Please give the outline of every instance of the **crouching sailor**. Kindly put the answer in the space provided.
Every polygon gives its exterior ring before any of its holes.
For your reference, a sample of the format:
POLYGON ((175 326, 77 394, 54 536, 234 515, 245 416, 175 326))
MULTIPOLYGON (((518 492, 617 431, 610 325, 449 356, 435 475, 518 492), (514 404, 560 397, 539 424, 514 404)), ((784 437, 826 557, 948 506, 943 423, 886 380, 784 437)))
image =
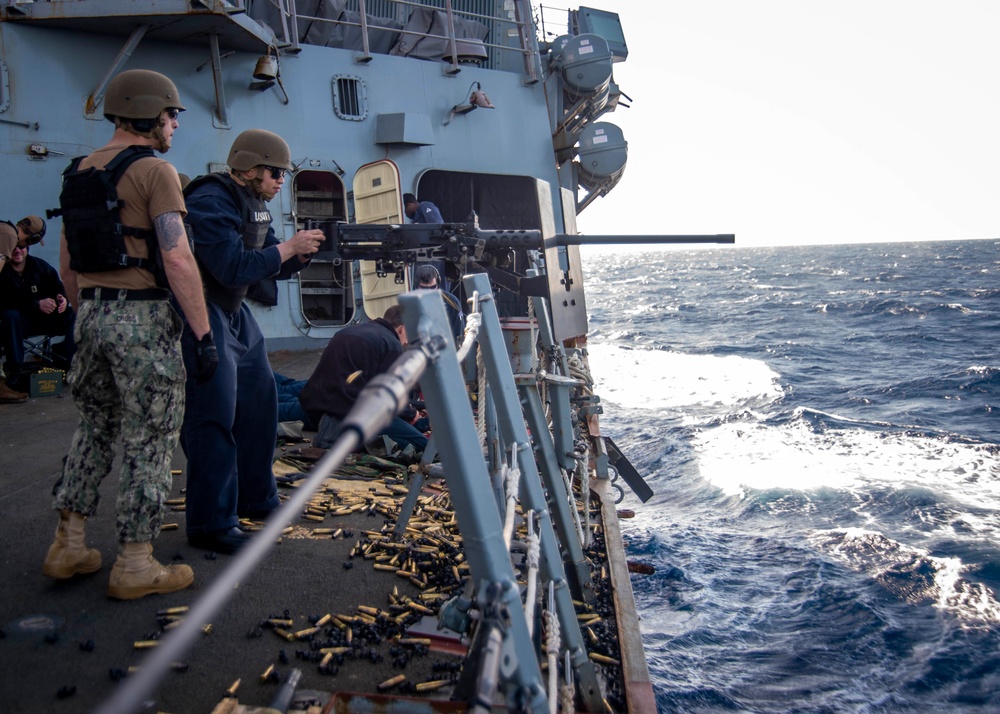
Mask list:
MULTIPOLYGON (((278 242, 266 204, 277 195, 291 166, 290 148, 280 136, 265 130, 247 130, 234 139, 227 162, 231 172, 197 177, 185 190, 197 261, 202 273, 211 325, 217 341, 220 366, 212 379, 202 384, 190 378, 187 384, 187 406, 180 440, 188 461, 186 508, 188 541, 192 546, 229 554, 236 551, 250 536, 238 527, 239 517, 262 518, 279 505, 272 464, 277 426, 277 393, 261 330, 244 299, 251 285, 290 277, 303 268, 325 238, 321 230, 302 230, 286 241, 278 242)), ((185 344, 185 359, 192 362, 197 355, 185 344)))
POLYGON ((77 351, 67 380, 81 418, 60 478, 53 491, 59 523, 42 572, 59 579, 95 572, 101 567, 100 551, 85 546, 85 519, 97 510, 100 483, 110 470, 118 436, 124 444, 117 507, 118 556, 110 575, 108 595, 121 600, 184 589, 193 582, 193 570, 187 565, 163 566, 152 557, 152 543, 161 529, 163 505, 171 486, 170 462, 176 447, 184 408, 185 371, 180 345, 183 323, 169 300, 172 291, 189 325, 188 339, 200 356, 191 362, 191 379, 207 379, 215 369, 216 359, 200 278, 183 226, 185 206, 176 169, 152 151, 167 152, 183 108, 172 80, 146 69, 121 72, 107 85, 104 116, 116 125, 109 144, 72 163, 64 175, 59 211, 65 223, 59 260, 68 298, 77 312, 77 351))

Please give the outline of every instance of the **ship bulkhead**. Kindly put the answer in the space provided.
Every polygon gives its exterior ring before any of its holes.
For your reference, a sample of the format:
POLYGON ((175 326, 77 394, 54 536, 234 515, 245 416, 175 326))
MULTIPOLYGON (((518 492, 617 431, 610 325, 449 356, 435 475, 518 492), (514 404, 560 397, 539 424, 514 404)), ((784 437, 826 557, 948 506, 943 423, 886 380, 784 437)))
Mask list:
MULTIPOLYGON (((223 170, 231 143, 242 130, 261 127, 278 133, 289 142, 296 170, 270 206, 279 238, 306 226, 324 228, 332 241, 297 279, 279 283, 278 306, 253 305, 272 349, 320 347, 338 327, 367 315, 376 317, 412 280, 408 270, 382 274, 371 264, 339 260, 330 228, 338 223, 406 224, 400 197, 406 192, 437 204, 446 222, 477 220, 482 229, 540 229, 545 235, 574 232, 581 183, 597 195, 616 179, 614 169, 597 178, 580 174, 575 145, 588 125, 615 128, 592 120, 614 106, 608 45, 599 45, 597 78, 592 81, 595 49, 563 35, 553 48, 537 41, 532 7, 526 2, 471 0, 432 7, 417 3, 367 2, 363 14, 343 0, 307 4, 290 0, 224 0, 109 3, 96 0, 64 0, 53 2, 1 3, 0 149, 9 168, 7 209, 38 215, 58 205, 61 176, 70 159, 104 145, 112 132, 101 106, 107 82, 122 69, 147 68, 167 74, 177 85, 186 108, 167 158, 187 177, 223 170), (567 86, 561 73, 551 71, 550 54, 575 51, 573 76, 585 86, 567 86)), ((58 265, 58 244, 54 239, 34 252, 58 265)), ((578 335, 586 330, 582 293, 572 322, 578 335)), ((59 235, 59 219, 53 218, 48 234, 59 235)))

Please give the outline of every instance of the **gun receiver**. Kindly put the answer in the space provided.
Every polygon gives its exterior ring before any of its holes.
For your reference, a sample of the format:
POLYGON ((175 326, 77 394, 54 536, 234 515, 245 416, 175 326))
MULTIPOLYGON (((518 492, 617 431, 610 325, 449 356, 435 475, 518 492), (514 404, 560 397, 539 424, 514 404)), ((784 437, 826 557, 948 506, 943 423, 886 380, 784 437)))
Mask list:
POLYGON ((474 223, 446 223, 442 224, 341 224, 324 226, 328 241, 333 246, 332 254, 322 250, 316 257, 321 259, 366 260, 395 267, 417 262, 446 261, 462 265, 470 261, 477 262, 488 261, 494 251, 515 249, 540 250, 544 246, 539 230, 482 230, 474 223))

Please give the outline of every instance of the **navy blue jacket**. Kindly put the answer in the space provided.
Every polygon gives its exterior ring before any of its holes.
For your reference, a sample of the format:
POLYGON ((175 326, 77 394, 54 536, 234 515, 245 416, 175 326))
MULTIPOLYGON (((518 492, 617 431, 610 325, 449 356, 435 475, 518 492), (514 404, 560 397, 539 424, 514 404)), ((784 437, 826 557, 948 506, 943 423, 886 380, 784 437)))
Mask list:
POLYGON ((419 203, 412 219, 413 223, 444 223, 443 217, 435 204, 428 201, 423 201, 419 203))
POLYGON ((277 246, 279 242, 272 225, 268 230, 263 247, 257 250, 246 250, 241 237, 243 223, 240 210, 226 188, 216 183, 207 183, 186 198, 188 214, 186 220, 192 227, 195 252, 199 262, 223 286, 234 288, 250 285, 268 278, 287 279, 307 265, 294 257, 282 263, 277 246))
POLYGON ((0 274, 0 310, 15 309, 30 319, 45 316, 38 308, 39 300, 46 298, 55 298, 58 294, 66 295, 64 286, 56 270, 44 260, 28 255, 25 260, 24 272, 19 275, 9 263, 0 274))
MULTIPOLYGON (((318 423, 325 413, 341 419, 350 411, 363 387, 374 377, 387 371, 403 351, 403 346, 391 325, 381 317, 373 321, 349 326, 337 332, 327 345, 314 371, 299 396, 299 400, 304 410, 318 423), (360 375, 348 385, 347 379, 350 375, 360 370, 360 375)), ((410 409, 399 416, 408 421, 415 415, 415 410, 410 409)))

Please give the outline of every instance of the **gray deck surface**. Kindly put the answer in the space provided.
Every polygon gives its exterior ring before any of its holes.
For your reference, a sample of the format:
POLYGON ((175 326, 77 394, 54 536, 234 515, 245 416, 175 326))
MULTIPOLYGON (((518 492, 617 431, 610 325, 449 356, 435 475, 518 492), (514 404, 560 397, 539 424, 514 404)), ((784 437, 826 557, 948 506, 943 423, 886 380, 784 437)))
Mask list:
MULTIPOLYGON (((157 610, 191 603, 230 561, 229 555, 207 560, 206 552, 187 545, 182 512, 169 512, 165 522, 179 522, 180 528, 160 534, 153 553, 162 563, 185 562, 195 570, 195 585, 181 592, 121 602, 106 598, 107 578, 116 555, 114 502, 117 489, 118 461, 102 486, 99 513, 87 525, 87 544, 102 551, 103 568, 96 574, 56 582, 40 572, 57 521, 50 494, 77 422, 73 399, 67 394, 37 398, 22 404, 0 405, 0 532, 4 541, 0 558, 0 673, 0 712, 91 712, 118 687, 109 671, 142 664, 143 652, 132 645, 158 630, 157 610), (75 686, 75 694, 59 699, 60 689, 75 686), (80 649, 89 639, 95 643, 92 652, 80 649)), ((242 679, 237 695, 242 705, 268 706, 278 685, 259 683, 259 677, 271 663, 284 675, 293 665, 304 672, 298 691, 374 691, 374 685, 400 673, 387 654, 384 663, 347 661, 335 676, 320 673, 315 663, 296 661, 294 652, 305 644, 284 642, 269 630, 254 640, 246 636, 262 619, 288 612, 295 621, 292 631, 309 627, 308 616, 330 613, 353 614, 358 604, 386 609, 393 584, 414 596, 417 590, 391 573, 377 572, 360 561, 348 572, 342 565, 356 538, 337 540, 297 537, 286 535, 233 597, 208 634, 184 658, 188 671, 169 674, 157 693, 153 711, 189 714, 210 713, 236 679, 242 679), (286 652, 291 664, 279 664, 279 651, 286 652)), ((286 376, 306 379, 318 360, 320 352, 272 353, 272 366, 286 376)), ((324 523, 300 521, 294 525, 379 530, 382 519, 364 516, 327 517, 324 523)), ((414 683, 428 677, 432 663, 450 658, 433 651, 424 658, 414 658, 404 671, 414 683)), ((180 497, 185 481, 183 474, 174 478, 171 498, 180 497)), ((184 470, 184 455, 178 447, 172 468, 184 470)))

